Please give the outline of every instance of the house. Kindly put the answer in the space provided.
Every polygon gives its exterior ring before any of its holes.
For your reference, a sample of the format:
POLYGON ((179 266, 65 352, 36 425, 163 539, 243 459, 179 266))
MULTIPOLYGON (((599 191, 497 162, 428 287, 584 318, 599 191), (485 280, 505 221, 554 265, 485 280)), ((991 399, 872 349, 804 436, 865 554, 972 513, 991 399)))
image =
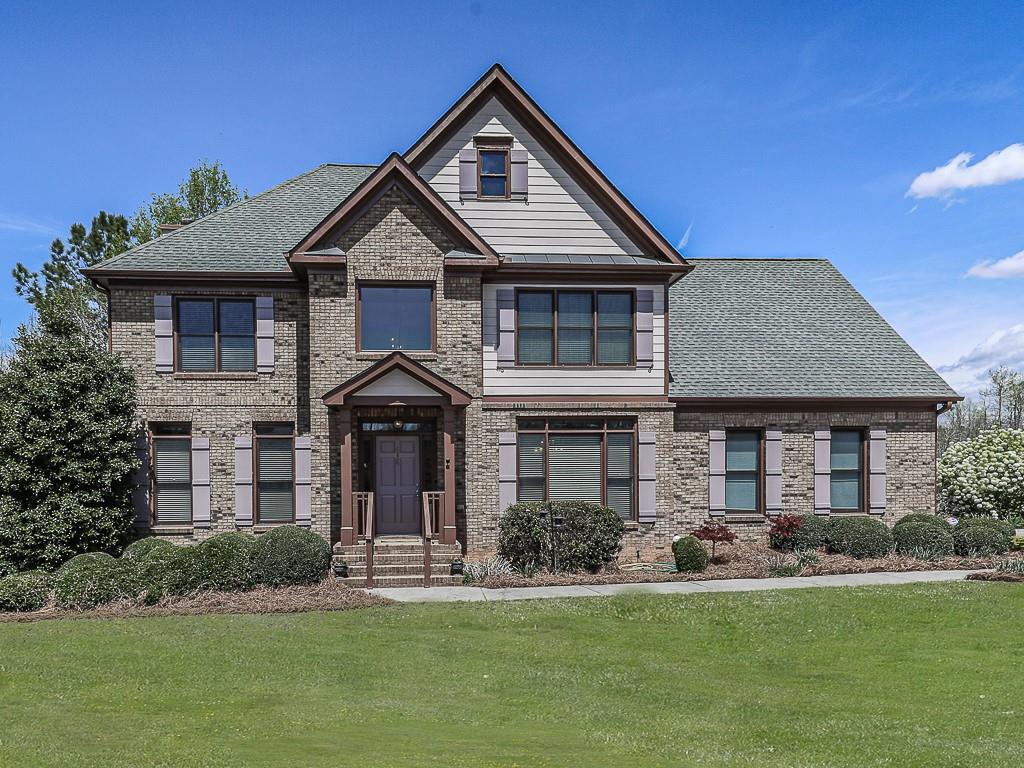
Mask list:
POLYGON ((494 549, 501 511, 517 500, 582 499, 605 503, 626 520, 624 559, 667 558, 672 537, 714 517, 750 537, 763 535, 769 518, 780 513, 867 514, 890 523, 906 513, 935 509, 936 418, 957 396, 826 260, 684 259, 500 66, 494 66, 406 151, 375 166, 326 164, 98 265, 88 275, 110 295, 110 343, 136 370, 139 384, 141 469, 136 522, 141 531, 185 542, 236 529, 258 532, 286 522, 308 527, 328 540, 355 578, 393 584, 431 582, 456 554, 494 549))

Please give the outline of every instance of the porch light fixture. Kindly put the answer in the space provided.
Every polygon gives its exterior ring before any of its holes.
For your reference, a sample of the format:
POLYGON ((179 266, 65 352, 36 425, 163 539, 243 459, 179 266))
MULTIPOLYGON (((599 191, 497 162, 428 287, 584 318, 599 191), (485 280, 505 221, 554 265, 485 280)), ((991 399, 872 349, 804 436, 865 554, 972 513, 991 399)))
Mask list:
POLYGON ((405 424, 403 420, 394 420, 392 425, 396 431, 401 431, 405 424))

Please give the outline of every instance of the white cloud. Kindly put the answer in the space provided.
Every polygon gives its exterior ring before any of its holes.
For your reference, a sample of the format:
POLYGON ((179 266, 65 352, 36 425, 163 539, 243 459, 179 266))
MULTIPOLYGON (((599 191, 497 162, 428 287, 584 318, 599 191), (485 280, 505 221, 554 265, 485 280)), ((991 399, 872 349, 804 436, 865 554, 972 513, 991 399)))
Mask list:
POLYGON ((973 277, 997 279, 1006 278, 1024 277, 1024 250, 1007 257, 994 261, 984 261, 972 266, 966 274, 973 277))
POLYGON ((955 389, 962 394, 976 394, 987 382, 987 370, 1001 366, 1005 366, 1018 370, 1024 370, 1024 324, 1018 324, 996 332, 954 363, 937 369, 955 389))
POLYGON ((680 240, 677 244, 676 248, 680 251, 688 245, 693 228, 693 220, 691 220, 685 232, 680 240))
POLYGON ((994 152, 973 165, 969 164, 974 156, 968 152, 962 152, 943 165, 917 176, 912 183, 905 196, 919 199, 948 197, 958 190, 1003 184, 1024 179, 1024 144, 1016 143, 994 152))
POLYGON ((9 231, 33 233, 48 234, 57 234, 55 228, 51 225, 22 217, 0 213, 0 231, 9 231))

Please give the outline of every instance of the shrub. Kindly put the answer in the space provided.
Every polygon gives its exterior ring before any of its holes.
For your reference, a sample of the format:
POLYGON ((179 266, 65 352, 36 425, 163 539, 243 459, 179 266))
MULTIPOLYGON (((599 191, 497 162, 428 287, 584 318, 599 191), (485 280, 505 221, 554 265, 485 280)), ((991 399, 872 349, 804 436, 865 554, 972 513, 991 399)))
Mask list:
POLYGON ((1013 537, 1011 544, 1011 548, 1018 551, 1024 550, 1024 536, 1013 537))
POLYGON ((82 609, 91 608, 120 599, 134 599, 141 593, 141 586, 138 580, 136 570, 131 562, 112 558, 83 558, 79 556, 68 562, 58 570, 53 580, 55 603, 63 609, 82 609))
POLYGON ((768 576, 773 578, 794 577, 799 576, 801 570, 801 566, 797 564, 787 564, 771 568, 768 572, 768 576))
POLYGON ((331 560, 331 549, 324 539, 308 530, 292 525, 276 527, 259 537, 251 554, 253 583, 269 586, 302 585, 319 582, 327 574, 331 560))
POLYGON ((578 501, 530 502, 511 505, 502 516, 499 522, 498 553, 518 569, 529 570, 550 564, 552 556, 550 519, 542 518, 541 513, 563 518, 562 528, 555 533, 555 550, 559 569, 570 571, 596 571, 614 560, 621 546, 621 539, 625 529, 623 521, 615 511, 597 504, 578 501))
POLYGON ((705 542, 711 542, 711 557, 713 561, 716 554, 716 546, 718 542, 730 544, 736 540, 737 536, 729 527, 716 521, 708 521, 691 533, 696 538, 705 542))
POLYGON ((826 548, 830 553, 846 555, 859 559, 886 556, 893 549, 893 536, 885 524, 873 518, 855 516, 857 517, 834 517, 828 521, 826 548))
POLYGON ((943 454, 938 463, 938 480, 943 508, 955 516, 978 515, 994 515, 1003 518, 1018 514, 1024 507, 1024 430, 992 428, 970 440, 952 445, 943 454))
POLYGON ((0 612, 22 612, 39 610, 45 606, 48 600, 50 588, 50 575, 40 571, 29 571, 0 578, 0 612))
POLYGON ((115 559, 106 552, 88 552, 74 556, 66 562, 61 565, 57 571, 58 574, 69 569, 73 569, 86 564, 92 564, 98 562, 105 562, 115 559))
POLYGON ((911 555, 920 559, 932 559, 948 556, 953 553, 953 539, 950 525, 943 522, 945 529, 937 527, 934 523, 919 521, 912 521, 897 525, 893 531, 893 536, 896 552, 907 555, 911 555))
POLYGON ((1009 547, 1005 537, 992 528, 984 526, 964 526, 958 525, 953 534, 954 550, 958 555, 970 557, 986 557, 1007 552, 1009 547))
POLYGON ((675 559, 677 571, 682 572, 700 572, 706 569, 710 560, 709 554, 701 541, 693 536, 685 536, 680 538, 673 543, 673 552, 675 559))
MULTIPOLYGON (((239 532, 228 532, 211 537, 197 546, 182 548, 159 566, 153 566, 154 575, 162 571, 163 575, 162 584, 168 594, 179 595, 205 591, 243 591, 254 586, 252 558, 258 542, 253 536, 239 532)), ((156 585, 156 579, 150 579, 147 587, 156 585)), ((157 555, 162 554, 162 550, 155 550, 157 555)))
POLYGON ((772 547, 783 551, 806 550, 813 550, 825 546, 827 537, 828 519, 817 515, 781 515, 772 519, 772 526, 769 532, 769 542, 772 547))
POLYGON ((1001 536, 1004 540, 1008 549, 1011 544, 1016 530, 1008 522, 989 517, 966 517, 960 519, 957 526, 958 528, 967 527, 983 527, 991 529, 1001 536))
POLYGON ((897 520, 894 526, 894 531, 901 526, 908 524, 926 524, 947 532, 952 532, 952 526, 941 516, 928 513, 911 513, 897 520))
POLYGON ((150 536, 137 540, 126 547, 121 556, 127 559, 138 560, 148 556, 152 553, 160 551, 168 552, 174 549, 175 545, 168 540, 150 536))

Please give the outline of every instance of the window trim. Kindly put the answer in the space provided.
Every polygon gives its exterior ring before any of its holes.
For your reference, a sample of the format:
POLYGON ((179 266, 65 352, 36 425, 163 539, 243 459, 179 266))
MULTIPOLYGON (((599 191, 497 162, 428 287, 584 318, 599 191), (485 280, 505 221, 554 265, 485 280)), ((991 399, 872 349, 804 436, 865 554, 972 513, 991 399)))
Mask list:
POLYGON ((519 504, 520 470, 519 435, 524 434, 543 434, 542 448, 543 454, 544 486, 543 491, 544 503, 550 502, 550 475, 548 462, 549 448, 549 439, 550 435, 589 434, 601 434, 601 506, 607 506, 608 487, 607 458, 607 434, 632 434, 631 501, 630 517, 624 522, 637 522, 639 518, 639 423, 635 417, 594 417, 576 416, 558 416, 520 417, 516 423, 516 469, 516 499, 519 504), (566 428, 550 429, 551 421, 582 421, 601 420, 601 428, 582 427, 578 429, 566 428), (608 422, 614 420, 631 420, 631 428, 608 428, 608 422), (542 429, 521 427, 522 422, 528 420, 541 420, 545 423, 542 429))
POLYGON ((435 353, 437 349, 437 288, 436 283, 428 281, 361 280, 357 280, 355 284, 356 301, 355 312, 355 340, 357 353, 390 354, 395 351, 411 354, 435 353), (363 287, 392 288, 429 288, 431 292, 430 305, 430 347, 426 349, 410 349, 396 350, 363 348, 362 343, 362 296, 361 291, 363 287))
POLYGON ((511 141, 500 144, 496 142, 476 144, 477 176, 477 200, 511 200, 511 141), (503 174, 483 173, 482 152, 499 152, 503 154, 505 159, 505 170, 503 174), (505 195, 485 195, 483 191, 483 181, 484 177, 493 178, 505 178, 505 195))
POLYGON ((189 452, 189 476, 188 485, 190 492, 193 485, 192 460, 192 432, 190 423, 178 422, 160 422, 147 425, 147 435, 148 443, 147 447, 149 464, 148 471, 148 502, 150 527, 193 527, 194 511, 191 497, 189 501, 190 517, 187 522, 160 522, 157 513, 157 490, 155 440, 188 440, 189 452), (187 428, 187 433, 181 434, 159 434, 160 430, 187 428))
MULTIPOLYGON (((870 508, 868 495, 869 491, 868 453, 869 441, 867 428, 861 427, 852 427, 848 428, 830 428, 830 457, 829 470, 830 492, 830 514, 843 515, 866 515, 870 508), (836 470, 833 469, 831 461, 832 455, 831 447, 833 438, 836 432, 857 433, 860 443, 858 451, 859 495, 859 506, 855 508, 837 507, 832 505, 831 482, 836 470)), ((852 470, 837 470, 842 473, 848 473, 852 470)))
MULTIPOLYGON (((766 430, 762 428, 752 428, 736 427, 726 429, 725 454, 725 482, 728 483, 729 474, 728 465, 728 441, 730 434, 743 433, 752 433, 757 435, 757 465, 755 471, 755 485, 756 501, 754 510, 724 508, 725 518, 748 518, 756 516, 763 517, 766 513, 766 468, 765 464, 766 452, 766 430)), ((746 469, 743 473, 750 473, 746 469)))
MULTIPOLYGON (((637 368, 637 287, 564 287, 552 288, 523 286, 514 288, 514 302, 515 366, 539 369, 552 368, 567 370, 588 370, 596 368, 629 370, 637 368), (558 293, 592 293, 592 339, 591 360, 589 364, 562 364, 558 362, 558 293), (521 361, 519 354, 519 334, 520 330, 519 297, 521 293, 549 293, 552 297, 552 363, 529 363, 521 361), (631 303, 631 342, 630 359, 628 363, 598 363, 599 330, 598 319, 598 295, 603 294, 629 294, 631 303)), ((614 328, 621 331, 625 328, 614 328)))
MULTIPOLYGON (((215 296, 198 294, 194 295, 175 295, 172 304, 173 308, 174 372, 189 374, 245 374, 257 372, 258 366, 257 356, 258 356, 256 297, 247 295, 239 296, 215 296), (181 301, 209 301, 213 303, 214 336, 214 365, 213 369, 191 370, 182 369, 180 361, 180 348, 182 336, 200 336, 200 334, 180 334, 179 324, 180 320, 179 305, 181 301), (251 304, 253 323, 253 365, 251 369, 239 370, 221 370, 221 359, 220 305, 221 301, 236 302, 247 302, 251 304)), ((246 335, 225 334, 229 338, 250 338, 246 335)))
POLYGON ((297 486, 295 450, 295 439, 297 435, 294 423, 286 422, 255 422, 252 428, 253 453, 252 458, 253 484, 253 525, 266 527, 271 526, 295 524, 296 516, 296 490, 297 486), (287 439, 291 440, 292 456, 292 512, 289 520, 261 521, 259 513, 259 443, 260 439, 287 439), (289 427, 292 431, 288 434, 260 434, 259 429, 267 427, 289 427))

